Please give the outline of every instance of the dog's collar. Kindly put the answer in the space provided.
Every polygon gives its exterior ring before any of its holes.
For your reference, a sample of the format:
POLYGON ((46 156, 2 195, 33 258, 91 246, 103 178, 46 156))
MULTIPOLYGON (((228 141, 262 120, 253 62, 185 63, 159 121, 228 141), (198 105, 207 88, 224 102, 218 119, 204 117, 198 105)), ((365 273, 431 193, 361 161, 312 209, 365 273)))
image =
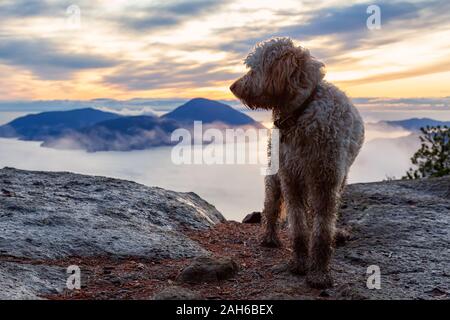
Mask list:
POLYGON ((308 107, 315 97, 316 94, 318 90, 316 86, 307 99, 302 103, 300 107, 296 109, 293 113, 286 118, 282 119, 283 118, 280 118, 274 121, 274 126, 280 130, 284 130, 288 129, 296 125, 298 119, 304 112, 308 107))

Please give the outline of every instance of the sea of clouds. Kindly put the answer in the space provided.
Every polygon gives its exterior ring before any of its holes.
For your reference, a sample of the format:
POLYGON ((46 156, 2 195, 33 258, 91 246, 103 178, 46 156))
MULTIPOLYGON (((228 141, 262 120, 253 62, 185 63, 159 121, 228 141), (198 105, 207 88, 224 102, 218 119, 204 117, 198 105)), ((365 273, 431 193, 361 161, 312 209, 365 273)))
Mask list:
MULTIPOLYGON (((172 162, 172 147, 160 147, 142 151, 120 152, 104 152, 90 153, 80 150, 58 150, 41 147, 39 142, 29 142, 10 139, 0 139, 0 167, 7 166, 30 170, 61 171, 68 171, 85 174, 107 176, 130 180, 152 186, 157 186, 178 191, 188 192, 192 191, 197 193, 215 206, 229 219, 239 220, 249 212, 261 210, 264 196, 263 177, 260 173, 261 164, 231 164, 223 165, 189 164, 177 165, 172 162)), ((403 129, 390 126, 383 123, 367 122, 366 127, 366 141, 350 172, 349 183, 378 181, 390 178, 401 178, 410 166, 410 158, 419 146, 419 140, 416 134, 403 129)), ((138 110, 132 109, 130 113, 126 108, 119 109, 121 114, 150 114, 156 111, 145 106, 138 110)), ((22 115, 27 112, 0 112, 0 124, 22 115)), ((270 124, 270 114, 257 112, 249 115, 266 124, 270 124)), ((105 111, 111 111, 104 106, 105 111)))

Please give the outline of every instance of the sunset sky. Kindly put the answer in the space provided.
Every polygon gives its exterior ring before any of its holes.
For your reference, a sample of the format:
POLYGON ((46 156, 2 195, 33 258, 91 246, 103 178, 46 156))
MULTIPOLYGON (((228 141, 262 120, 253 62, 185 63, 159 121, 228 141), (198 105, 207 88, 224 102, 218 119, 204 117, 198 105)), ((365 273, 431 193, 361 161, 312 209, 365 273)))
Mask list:
POLYGON ((347 1, 233 0, 162 1, 90 0, 74 1, 0 0, 0 100, 94 99, 99 98, 129 99, 134 97, 151 98, 186 98, 200 96, 219 99, 233 98, 228 88, 233 80, 245 72, 242 60, 255 43, 273 36, 290 36, 327 64, 327 79, 337 84, 353 97, 415 98, 420 97, 450 97, 450 0, 424 1, 356 1, 351 4, 347 1), (381 10, 381 29, 369 30, 365 24, 369 14, 365 12, 370 4, 377 4, 381 10), (68 10, 71 5, 75 9, 80 8, 80 25, 77 24, 76 11, 68 10))

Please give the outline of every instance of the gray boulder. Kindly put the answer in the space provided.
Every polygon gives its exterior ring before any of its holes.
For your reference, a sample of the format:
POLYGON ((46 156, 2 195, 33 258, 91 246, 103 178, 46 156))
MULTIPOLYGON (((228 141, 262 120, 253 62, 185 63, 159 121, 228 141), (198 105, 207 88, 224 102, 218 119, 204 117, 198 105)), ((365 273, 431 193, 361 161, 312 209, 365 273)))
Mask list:
MULTIPOLYGON (((118 258, 132 257, 145 259, 184 258, 203 256, 209 252, 183 234, 182 230, 204 230, 225 219, 214 207, 193 193, 181 193, 116 179, 57 172, 34 172, 5 168, 0 171, 0 257, 13 257, 25 264, 32 261, 60 260, 71 257, 89 257, 102 256, 118 258)), ((0 268, 4 281, 0 281, 0 292, 13 298, 28 297, 32 298, 35 293, 31 287, 22 293, 10 290, 13 286, 6 278, 12 279, 16 277, 8 269, 31 276, 36 272, 38 279, 40 273, 30 265, 25 268, 34 270, 21 270, 2 263, 0 268)), ((63 271, 63 279, 65 284, 66 276, 63 271)))
POLYGON ((242 223, 261 223, 262 217, 262 213, 260 212, 253 212, 247 215, 246 215, 242 221, 242 223))
POLYGON ((237 263, 230 258, 226 257, 198 257, 177 276, 177 281, 184 283, 196 283, 215 282, 228 279, 236 275, 239 269, 237 263))
POLYGON ((148 187, 132 182, 102 177, 85 176, 70 173, 42 172, 31 172, 7 168, 0 171, 0 199, 0 254, 32 259, 59 259, 72 256, 90 256, 113 255, 117 257, 169 258, 193 257, 206 253, 203 249, 180 232, 181 228, 196 229, 204 229, 224 220, 223 216, 211 205, 193 193, 180 193, 153 187, 148 187))

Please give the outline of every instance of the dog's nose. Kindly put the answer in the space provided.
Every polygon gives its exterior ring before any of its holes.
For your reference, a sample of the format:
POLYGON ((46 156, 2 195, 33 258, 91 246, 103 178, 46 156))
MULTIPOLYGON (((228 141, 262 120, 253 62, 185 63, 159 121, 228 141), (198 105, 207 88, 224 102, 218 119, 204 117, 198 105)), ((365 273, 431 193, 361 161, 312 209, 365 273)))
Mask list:
POLYGON ((231 88, 229 88, 232 93, 234 93, 236 88, 236 82, 235 82, 229 87, 231 88))

